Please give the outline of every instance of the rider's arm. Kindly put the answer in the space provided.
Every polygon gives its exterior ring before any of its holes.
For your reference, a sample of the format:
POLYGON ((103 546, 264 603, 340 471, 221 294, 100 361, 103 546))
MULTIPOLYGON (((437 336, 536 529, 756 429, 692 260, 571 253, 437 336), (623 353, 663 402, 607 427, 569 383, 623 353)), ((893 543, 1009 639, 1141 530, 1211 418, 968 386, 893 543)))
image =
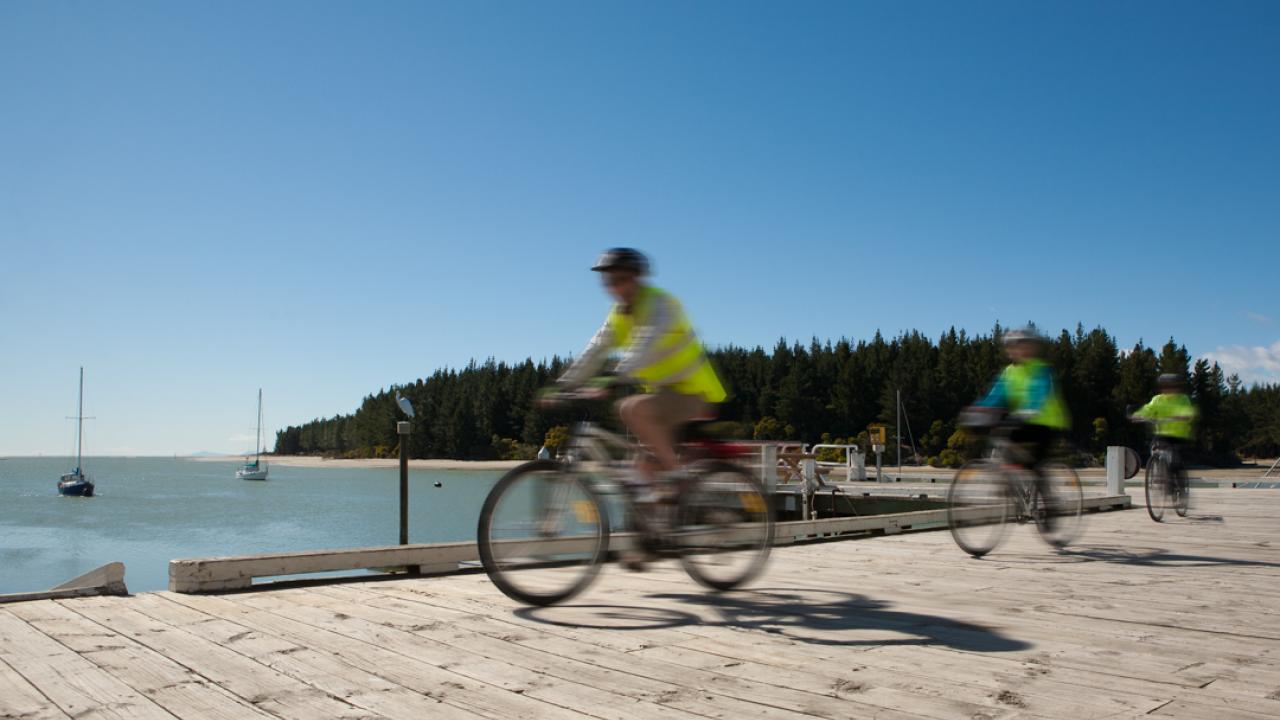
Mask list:
POLYGON ((582 352, 555 383, 563 388, 576 388, 581 386, 597 374, 604 365, 615 346, 612 330, 606 321, 596 333, 582 352))
POLYGON ((978 407, 1003 408, 1008 407, 1008 390, 1003 371, 998 377, 986 395, 975 403, 978 407))
POLYGON ((635 370, 649 365, 657 358, 659 341, 663 336, 673 330, 678 314, 674 299, 664 295, 658 295, 651 298, 654 305, 647 314, 647 322, 634 328, 628 343, 616 368, 617 375, 630 378, 635 370))
POLYGON ((1130 417, 1139 420, 1148 420, 1155 419, 1157 402, 1154 397, 1153 399, 1133 413, 1130 417))
POLYGON ((1179 419, 1190 421, 1195 421, 1198 416, 1198 410, 1188 397, 1181 405, 1179 419))

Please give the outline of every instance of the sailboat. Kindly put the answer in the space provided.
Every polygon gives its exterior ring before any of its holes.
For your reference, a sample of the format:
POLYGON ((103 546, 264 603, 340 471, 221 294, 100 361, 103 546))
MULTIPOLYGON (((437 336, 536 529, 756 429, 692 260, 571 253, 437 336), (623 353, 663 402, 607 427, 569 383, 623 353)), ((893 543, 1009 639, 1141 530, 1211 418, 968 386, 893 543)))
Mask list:
POLYGON ((247 460, 236 473, 237 479, 248 480, 266 480, 268 475, 268 466, 266 462, 261 460, 261 433, 262 411, 262 392, 259 388, 258 399, 258 420, 255 444, 255 454, 252 463, 247 460))
POLYGON ((80 367, 79 395, 77 417, 77 441, 76 466, 74 470, 61 476, 57 486, 60 494, 67 496, 93 497, 95 485, 84 473, 82 469, 82 446, 83 412, 83 367, 80 367))

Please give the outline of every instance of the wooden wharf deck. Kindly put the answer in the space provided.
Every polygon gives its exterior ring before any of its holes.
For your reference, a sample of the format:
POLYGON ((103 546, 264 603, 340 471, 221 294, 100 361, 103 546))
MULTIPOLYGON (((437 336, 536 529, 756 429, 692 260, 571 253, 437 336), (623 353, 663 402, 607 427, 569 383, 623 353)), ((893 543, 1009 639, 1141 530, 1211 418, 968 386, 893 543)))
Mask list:
POLYGON ((1005 545, 981 561, 963 555, 944 531, 780 547, 767 574, 750 590, 717 596, 705 593, 669 561, 639 575, 610 567, 588 593, 562 608, 522 609, 497 592, 482 574, 315 585, 214 595, 161 593, 24 602, 0 607, 0 718, 493 718, 497 719, 778 718, 1273 718, 1280 717, 1280 554, 1276 550, 1280 491, 1198 490, 1190 518, 1156 525, 1139 509, 1093 515, 1079 546, 1061 554, 1049 550, 1028 527, 1015 528, 1005 545))

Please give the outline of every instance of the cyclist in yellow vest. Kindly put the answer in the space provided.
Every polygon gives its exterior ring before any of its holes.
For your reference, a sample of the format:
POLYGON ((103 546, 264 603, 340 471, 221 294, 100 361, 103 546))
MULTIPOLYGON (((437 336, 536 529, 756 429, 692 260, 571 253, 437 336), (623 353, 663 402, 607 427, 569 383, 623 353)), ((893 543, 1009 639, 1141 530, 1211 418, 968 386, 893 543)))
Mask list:
POLYGON ((1010 362, 1003 370, 986 396, 976 403, 979 408, 1001 409, 1007 411, 1010 417, 1021 424, 1011 434, 1010 439, 1026 448, 1031 456, 1030 469, 1035 472, 1043 493, 1046 489, 1040 466, 1049 458, 1052 443, 1056 437, 1070 430, 1070 419, 1052 367, 1041 358, 1044 341, 1032 328, 1007 331, 1002 340, 1010 362))
MULTIPOLYGON (((619 377, 638 383, 646 392, 621 399, 617 408, 623 423, 655 457, 657 468, 643 462, 639 469, 650 483, 658 470, 672 472, 680 466, 675 450, 675 433, 680 426, 695 419, 714 416, 715 406, 726 398, 726 393, 679 302, 671 295, 646 283, 650 264, 642 253, 630 248, 614 248, 605 252, 591 269, 601 274, 606 289, 616 303, 583 352, 557 382, 560 390, 592 386, 596 375, 613 352, 622 353, 614 371, 619 377)), ((602 397, 607 393, 600 383, 595 392, 602 397)))
POLYGON ((1197 412, 1191 400, 1185 391, 1185 380, 1181 375, 1170 373, 1160 374, 1157 381, 1160 392, 1130 417, 1135 420, 1149 422, 1154 425, 1154 434, 1169 445, 1173 458, 1170 469, 1175 474, 1181 470, 1181 449, 1190 443, 1193 437, 1193 425, 1197 412))

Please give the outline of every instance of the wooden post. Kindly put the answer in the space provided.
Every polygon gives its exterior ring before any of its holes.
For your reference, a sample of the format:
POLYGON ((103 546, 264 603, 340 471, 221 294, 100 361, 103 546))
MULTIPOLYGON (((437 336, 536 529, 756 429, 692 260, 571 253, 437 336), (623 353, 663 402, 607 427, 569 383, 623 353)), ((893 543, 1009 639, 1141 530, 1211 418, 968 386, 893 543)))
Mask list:
POLYGON ((399 436, 399 502, 400 520, 399 545, 408 545, 408 483, 407 444, 410 427, 409 421, 398 421, 397 426, 397 432, 399 436))

